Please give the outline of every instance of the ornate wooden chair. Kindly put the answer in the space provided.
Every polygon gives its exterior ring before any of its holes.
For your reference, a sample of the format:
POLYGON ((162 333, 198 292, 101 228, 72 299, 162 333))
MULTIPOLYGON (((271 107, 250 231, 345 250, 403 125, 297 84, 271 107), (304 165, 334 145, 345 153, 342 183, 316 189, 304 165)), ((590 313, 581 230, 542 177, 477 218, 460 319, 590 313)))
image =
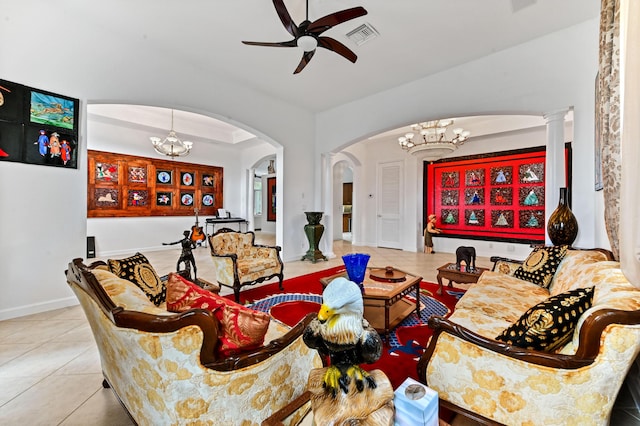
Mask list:
POLYGON ((255 245, 255 234, 251 231, 243 233, 227 228, 223 228, 209 237, 209 244, 212 259, 215 265, 217 280, 219 284, 234 289, 235 302, 239 302, 240 287, 257 284, 276 276, 279 280, 279 288, 283 291, 283 263, 280 255, 281 247, 277 246, 255 245))

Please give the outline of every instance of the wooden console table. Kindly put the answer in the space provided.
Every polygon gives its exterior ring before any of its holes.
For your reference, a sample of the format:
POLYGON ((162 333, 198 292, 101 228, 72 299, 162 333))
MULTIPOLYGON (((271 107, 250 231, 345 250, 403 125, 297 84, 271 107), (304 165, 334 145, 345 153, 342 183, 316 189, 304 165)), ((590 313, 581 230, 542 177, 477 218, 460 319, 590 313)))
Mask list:
POLYGON ((448 263, 438 268, 437 280, 440 288, 437 290, 437 294, 441 295, 443 291, 443 279, 449 279, 448 287, 452 287, 452 282, 462 283, 467 284, 476 283, 481 274, 490 269, 478 267, 471 272, 466 272, 466 264, 462 270, 457 269, 456 263, 448 263))

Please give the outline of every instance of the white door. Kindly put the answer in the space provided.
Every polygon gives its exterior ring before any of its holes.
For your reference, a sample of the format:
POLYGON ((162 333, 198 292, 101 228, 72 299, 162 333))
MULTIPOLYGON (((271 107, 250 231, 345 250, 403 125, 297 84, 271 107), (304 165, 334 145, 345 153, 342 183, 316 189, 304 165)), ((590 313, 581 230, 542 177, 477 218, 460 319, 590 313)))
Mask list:
POLYGON ((377 225, 377 246, 388 248, 401 249, 402 247, 400 239, 403 198, 403 164, 400 160, 396 162, 382 163, 378 164, 378 202, 377 225))

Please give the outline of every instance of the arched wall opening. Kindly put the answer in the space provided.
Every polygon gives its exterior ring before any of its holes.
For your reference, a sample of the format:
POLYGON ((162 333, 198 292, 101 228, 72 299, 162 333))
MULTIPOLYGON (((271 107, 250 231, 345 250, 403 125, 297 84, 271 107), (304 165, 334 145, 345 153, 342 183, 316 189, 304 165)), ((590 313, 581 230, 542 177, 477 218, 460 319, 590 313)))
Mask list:
MULTIPOLYGON (((275 164, 282 161, 282 147, 272 140, 263 136, 258 137, 250 130, 207 115, 175 109, 173 127, 179 139, 193 141, 193 147, 189 155, 175 158, 171 161, 224 167, 222 207, 234 217, 247 219, 249 223, 247 229, 252 229, 255 225, 253 198, 253 180, 249 179, 249 172, 264 159, 272 159, 275 164)), ((87 149, 151 158, 169 159, 155 152, 150 141, 149 136, 166 137, 171 126, 170 109, 137 105, 109 104, 95 104, 87 105, 87 149)), ((173 239, 194 224, 194 216, 163 216, 156 217, 87 218, 87 235, 95 236, 97 256, 116 256, 139 251, 151 251, 168 249, 161 243, 173 239)), ((272 223, 271 233, 277 234, 276 222, 272 223)), ((200 226, 204 226, 207 217, 199 217, 200 226)), ((239 229, 246 230, 243 224, 239 229)))

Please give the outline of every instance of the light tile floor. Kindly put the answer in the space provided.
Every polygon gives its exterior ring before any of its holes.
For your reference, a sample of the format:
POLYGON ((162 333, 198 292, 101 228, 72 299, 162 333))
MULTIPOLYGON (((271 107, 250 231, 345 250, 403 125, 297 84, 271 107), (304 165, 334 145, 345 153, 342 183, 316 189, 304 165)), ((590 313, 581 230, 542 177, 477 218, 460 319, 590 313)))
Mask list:
MULTIPOLYGON (((4 321, 0 321, 0 425, 103 425, 107 426, 128 425, 133 424, 109 388, 103 390, 99 356, 88 324, 80 306, 66 308, 4 321)), ((285 279, 325 269, 329 267, 342 265, 341 254, 355 252, 365 252, 371 255, 370 266, 391 266, 420 275, 427 281, 436 282, 436 268, 455 259, 452 254, 438 253, 431 255, 378 248, 353 246, 347 241, 340 240, 334 243, 335 258, 313 264, 308 261, 287 262, 285 266, 285 279)), ((611 424, 624 426, 640 425, 640 416, 625 384, 615 406, 611 424)), ((157 252, 145 253, 160 275, 175 270, 175 263, 180 254, 180 248, 157 252)), ((199 277, 215 282, 215 275, 207 248, 201 247, 194 251, 199 277)), ((258 233, 256 242, 266 244, 273 244, 273 236, 258 233)), ((478 258, 476 266, 491 267, 488 258, 478 258)), ((456 419, 453 424, 472 425, 468 422, 461 422, 456 419)), ((229 289, 223 287, 222 294, 231 294, 229 289)), ((67 265, 61 265, 61 274, 67 265)))

